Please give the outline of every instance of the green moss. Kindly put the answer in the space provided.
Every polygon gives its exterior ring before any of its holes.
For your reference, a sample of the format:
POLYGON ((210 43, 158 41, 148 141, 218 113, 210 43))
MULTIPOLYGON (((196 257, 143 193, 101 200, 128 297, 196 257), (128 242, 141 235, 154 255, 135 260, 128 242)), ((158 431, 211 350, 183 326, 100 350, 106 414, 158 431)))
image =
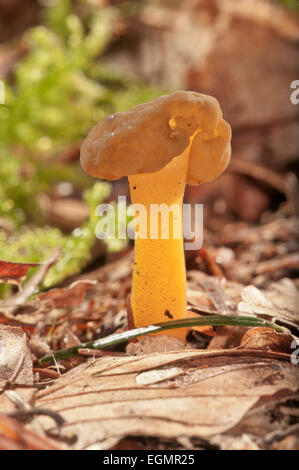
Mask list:
MULTIPOLYGON (((59 163, 61 155, 73 147, 77 147, 90 128, 107 114, 127 109, 141 102, 150 100, 160 95, 159 91, 122 76, 106 64, 102 57, 109 45, 119 17, 136 13, 136 2, 129 1, 122 5, 122 10, 115 7, 99 8, 96 3, 85 0, 61 0, 49 2, 49 7, 43 9, 42 14, 43 23, 27 31, 21 39, 22 47, 26 49, 26 54, 16 65, 14 75, 5 85, 5 104, 0 105, 0 221, 8 222, 15 233, 9 237, 0 230, 0 258, 13 261, 41 261, 47 258, 56 246, 61 247, 61 254, 56 265, 52 267, 44 281, 44 287, 52 286, 70 275, 80 272, 90 258, 90 251, 96 241, 94 208, 109 193, 109 184, 101 182, 96 183, 84 194, 90 208, 90 218, 70 235, 63 234, 58 228, 43 227, 46 222, 40 202, 42 196, 51 192, 53 185, 67 181, 72 184, 77 194, 91 186, 95 181, 85 175, 78 164, 67 165, 59 163)), ((107 240, 108 249, 115 251, 121 249, 125 242, 121 240, 107 240)))
POLYGON ((297 0, 276 0, 283 4, 287 7, 295 11, 299 12, 299 1, 297 0))
POLYGON ((95 232, 95 226, 99 218, 95 216, 95 212, 96 206, 106 199, 110 192, 110 187, 108 183, 98 182, 91 189, 85 192, 84 197, 89 206, 90 212, 90 216, 82 227, 74 230, 72 234, 68 235, 63 234, 58 228, 48 227, 31 229, 25 228, 16 235, 8 237, 5 233, 0 231, 0 258, 4 260, 27 262, 41 262, 46 260, 51 254, 56 247, 60 247, 60 252, 59 257, 55 265, 50 269, 43 282, 43 287, 50 287, 60 282, 69 276, 79 273, 86 265, 91 255, 91 251, 96 241, 95 232))

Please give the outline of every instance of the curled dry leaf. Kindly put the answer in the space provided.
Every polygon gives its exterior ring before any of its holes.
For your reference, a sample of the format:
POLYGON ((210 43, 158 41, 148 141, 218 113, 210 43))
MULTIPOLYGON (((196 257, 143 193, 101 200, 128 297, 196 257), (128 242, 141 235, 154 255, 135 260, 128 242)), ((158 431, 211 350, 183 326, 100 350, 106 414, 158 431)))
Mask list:
MULTIPOLYGON (((263 292, 252 285, 242 288, 241 295, 242 300, 238 305, 239 312, 244 314, 261 315, 273 318, 278 319, 282 322, 295 327, 299 326, 298 295, 298 291, 294 285, 292 285, 292 290, 293 296, 291 300, 292 304, 291 308, 283 308, 281 305, 282 298, 279 306, 270 301, 268 297, 263 292)), ((289 290, 285 294, 281 289, 280 293, 280 297, 285 298, 285 302, 289 304, 290 301, 289 296, 289 290)), ((280 287, 283 287, 279 284, 280 287)))
POLYGON ((31 354, 27 342, 27 338, 21 328, 8 326, 0 325, 0 389, 4 387, 7 383, 22 385, 31 385, 33 382, 33 374, 31 354))
POLYGON ((245 333, 242 339, 240 348, 250 349, 271 351, 276 352, 283 352, 289 354, 293 351, 292 345, 294 338, 291 334, 277 333, 273 329, 264 327, 257 327, 249 330, 245 333))
POLYGON ((153 436, 170 439, 181 437, 189 437, 209 439, 218 434, 227 433, 240 422, 243 417, 262 399, 271 399, 274 403, 277 396, 288 396, 298 389, 299 370, 288 361, 279 361, 274 358, 274 353, 240 350, 201 351, 186 350, 182 351, 144 355, 137 357, 103 357, 77 367, 53 382, 52 386, 36 393, 33 406, 49 409, 60 414, 66 421, 61 427, 57 427, 50 418, 43 416, 34 417, 43 428, 59 439, 72 435, 75 441, 68 446, 76 449, 89 448, 94 445, 101 449, 106 449, 116 445, 116 442, 129 436, 153 436))

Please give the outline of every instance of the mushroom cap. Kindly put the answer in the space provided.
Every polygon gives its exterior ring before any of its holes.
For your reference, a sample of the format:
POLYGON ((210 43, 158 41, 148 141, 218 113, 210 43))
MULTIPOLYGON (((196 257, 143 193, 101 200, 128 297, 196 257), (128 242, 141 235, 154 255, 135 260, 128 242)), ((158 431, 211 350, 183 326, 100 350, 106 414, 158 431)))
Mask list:
POLYGON ((222 173, 228 164, 230 157, 230 146, 231 132, 229 124, 222 119, 222 113, 218 101, 210 96, 190 91, 178 91, 171 94, 162 96, 151 102, 141 104, 125 112, 120 112, 107 117, 98 123, 89 133, 81 146, 81 163, 86 172, 98 178, 112 180, 116 180, 122 177, 142 173, 152 173, 160 170, 165 166, 175 157, 179 155, 190 145, 189 156, 189 165, 187 179, 188 184, 194 185, 214 179, 222 173))

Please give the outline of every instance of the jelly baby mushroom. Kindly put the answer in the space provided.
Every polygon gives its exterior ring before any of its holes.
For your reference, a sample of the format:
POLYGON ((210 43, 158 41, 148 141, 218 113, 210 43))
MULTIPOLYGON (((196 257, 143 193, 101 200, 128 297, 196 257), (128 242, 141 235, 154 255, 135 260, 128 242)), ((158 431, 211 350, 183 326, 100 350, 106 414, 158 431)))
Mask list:
MULTIPOLYGON (((160 97, 153 101, 139 105, 126 112, 120 112, 105 118, 92 129, 83 143, 81 150, 81 163, 86 172, 97 178, 113 180, 128 176, 132 203, 140 205, 146 209, 146 233, 136 232, 135 241, 135 255, 131 299, 132 313, 135 327, 139 327, 186 317, 186 275, 184 253, 184 242, 182 225, 182 203, 186 184, 196 185, 214 180, 223 172, 229 163, 231 150, 230 144, 231 132, 229 124, 222 118, 222 114, 218 101, 213 97, 189 91, 178 91, 171 94, 160 97), (169 218, 158 216, 158 226, 156 208, 162 204, 169 209, 169 218), (171 210, 173 204, 181 210, 179 214, 171 210)), ((182 340, 187 332, 183 328, 167 331, 182 340)))

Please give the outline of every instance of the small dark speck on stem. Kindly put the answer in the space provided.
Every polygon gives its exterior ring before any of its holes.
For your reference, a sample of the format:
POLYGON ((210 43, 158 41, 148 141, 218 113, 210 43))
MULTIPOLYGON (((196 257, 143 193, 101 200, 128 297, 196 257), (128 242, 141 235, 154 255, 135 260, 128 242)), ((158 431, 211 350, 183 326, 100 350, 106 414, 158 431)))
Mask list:
POLYGON ((167 308, 164 313, 165 316, 170 319, 173 319, 173 316, 167 308))

